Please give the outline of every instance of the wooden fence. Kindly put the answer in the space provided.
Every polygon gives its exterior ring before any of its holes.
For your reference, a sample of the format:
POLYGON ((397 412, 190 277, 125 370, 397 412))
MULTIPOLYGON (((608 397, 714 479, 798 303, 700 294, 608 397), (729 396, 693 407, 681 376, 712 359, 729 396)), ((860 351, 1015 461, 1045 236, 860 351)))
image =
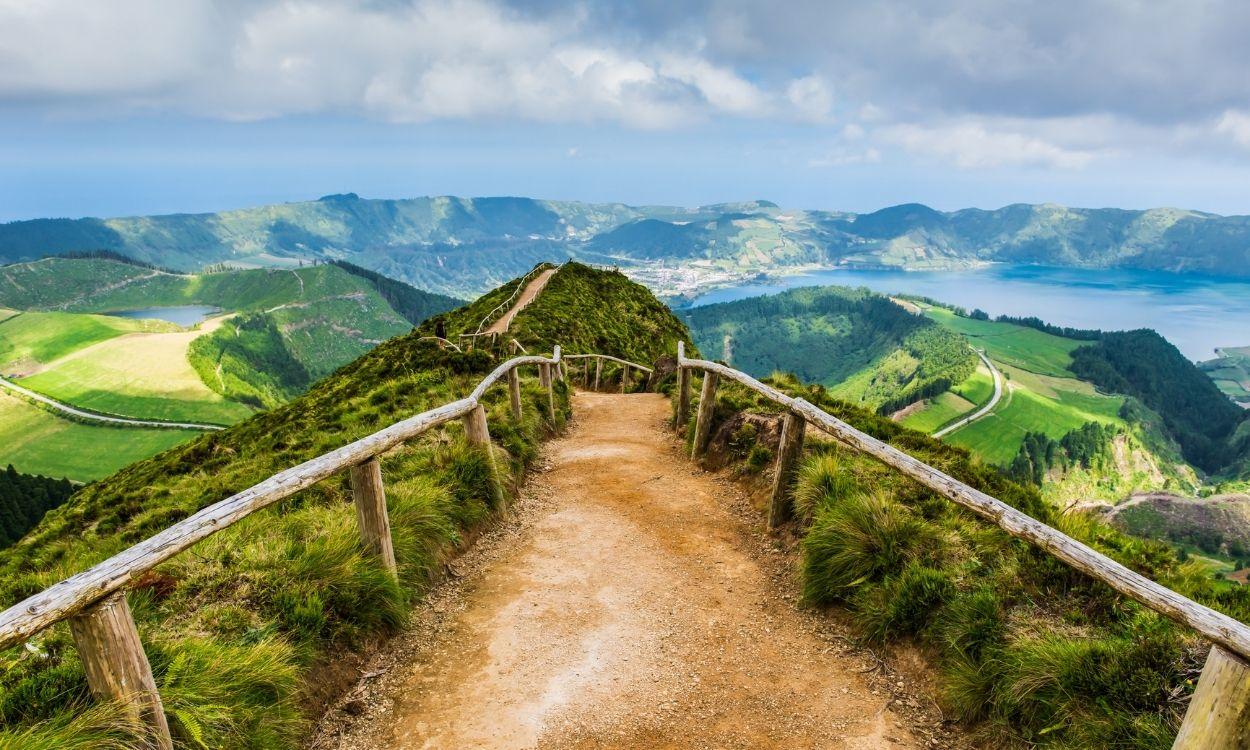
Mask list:
MULTIPOLYGON (((0 613, 0 649, 12 647, 60 621, 67 621, 83 664, 90 690, 97 698, 118 701, 148 728, 152 745, 163 750, 172 749, 172 740, 158 690, 126 599, 126 590, 131 581, 207 537, 264 508, 343 471, 348 471, 363 546, 377 556, 393 576, 397 574, 382 476, 377 456, 435 427, 459 419, 471 444, 490 446, 489 426, 482 400, 488 389, 507 377, 512 414, 518 421, 522 415, 519 367, 537 366, 554 414, 553 380, 563 376, 560 347, 556 346, 551 357, 520 356, 502 363, 479 383, 469 396, 417 415, 272 476, 258 484, 210 506, 89 569, 64 580, 0 613)), ((493 484, 502 501, 502 484, 496 472, 493 484)))
POLYGON ((621 367, 620 376, 620 388, 622 393, 627 392, 630 385, 630 370, 635 369, 648 375, 652 373, 652 369, 614 356, 599 354, 573 354, 564 356, 564 360, 586 359, 595 361, 594 375, 592 384, 589 362, 584 367, 584 386, 598 391, 601 387, 604 362, 618 363, 621 367))
POLYGON ((775 469, 768 520, 770 528, 778 526, 791 515, 790 481, 796 460, 801 451, 805 426, 810 422, 847 448, 870 456, 997 525, 1012 536, 1029 541, 1079 571, 1112 587, 1116 591, 1198 632, 1213 645, 1173 748, 1189 750, 1245 750, 1250 747, 1250 626, 1200 604, 1142 576, 1080 542, 1010 506, 858 430, 800 398, 791 397, 739 371, 716 362, 685 358, 684 344, 678 343, 678 399, 676 423, 680 427, 689 423, 692 372, 702 371, 703 379, 693 438, 692 457, 699 458, 708 447, 716 393, 720 379, 732 380, 786 408, 775 469))
MULTIPOLYGON (((500 364, 467 397, 414 416, 336 450, 283 471, 184 520, 89 569, 52 586, 0 613, 0 649, 12 647, 58 622, 68 620, 93 695, 121 702, 150 728, 153 744, 162 750, 172 749, 172 741, 155 681, 127 603, 126 589, 131 580, 233 523, 344 470, 348 471, 363 544, 395 575, 396 568, 378 455, 433 428, 459 418, 471 444, 490 445, 489 425, 481 400, 489 388, 507 377, 513 417, 521 418, 519 367, 535 365, 554 408, 553 379, 565 377, 564 360, 595 359, 594 387, 599 388, 604 361, 621 364, 622 391, 627 389, 630 369, 650 374, 651 368, 602 354, 561 355, 558 345, 550 357, 520 356, 500 364)), ((1188 750, 1243 750, 1250 747, 1250 627, 1153 582, 1070 537, 844 423, 801 398, 793 398, 733 368, 713 362, 686 358, 683 344, 678 344, 677 425, 689 423, 693 373, 704 373, 691 450, 695 459, 707 451, 717 388, 721 378, 734 381, 786 408, 768 518, 770 527, 781 525, 791 514, 790 484, 807 423, 815 425, 846 447, 871 456, 994 523, 1013 536, 1027 540, 1079 570, 1153 610, 1192 628, 1214 643, 1173 748, 1188 750)), ((592 368, 584 366, 587 386, 592 368)), ((493 485, 502 493, 498 475, 493 485)))

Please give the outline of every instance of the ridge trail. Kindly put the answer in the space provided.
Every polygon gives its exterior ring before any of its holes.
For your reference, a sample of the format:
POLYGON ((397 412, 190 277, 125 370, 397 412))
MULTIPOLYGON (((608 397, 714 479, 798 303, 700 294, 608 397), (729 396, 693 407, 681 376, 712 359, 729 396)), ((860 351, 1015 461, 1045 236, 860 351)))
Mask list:
POLYGON ((528 283, 517 300, 508 311, 486 329, 485 333, 489 334, 506 332, 509 328, 512 321, 521 310, 536 298, 551 278, 560 269, 556 268, 546 269, 528 283))
POLYGON ((545 467, 528 481, 510 517, 454 563, 451 580, 437 588, 415 613, 413 625, 362 667, 362 681, 322 722, 310 747, 326 750, 555 749, 795 748, 892 749, 950 746, 939 724, 895 683, 873 675, 875 661, 849 646, 834 620, 797 609, 793 569, 763 536, 749 500, 733 483, 694 468, 668 426, 670 402, 658 394, 613 395, 581 392, 573 396, 576 419, 567 435, 548 445, 545 467))

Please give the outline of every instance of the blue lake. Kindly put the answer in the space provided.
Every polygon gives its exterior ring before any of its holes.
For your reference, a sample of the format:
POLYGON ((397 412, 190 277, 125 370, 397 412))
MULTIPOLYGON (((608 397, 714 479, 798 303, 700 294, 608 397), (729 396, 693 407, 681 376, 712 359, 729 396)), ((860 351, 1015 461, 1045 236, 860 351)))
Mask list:
POLYGON ((174 323, 183 327, 190 327, 219 312, 219 308, 200 305, 187 305, 183 306, 153 307, 107 313, 112 316, 139 319, 156 319, 174 323))
POLYGON ((773 293, 800 286, 825 285, 862 286, 881 292, 918 294, 970 309, 979 308, 993 315, 1036 316, 1054 325, 1111 330, 1151 328, 1162 334, 1192 360, 1212 359, 1216 347, 1250 345, 1250 283, 1205 276, 1142 271, 1073 269, 1030 266, 995 266, 977 271, 923 272, 861 270, 826 270, 715 290, 698 297, 690 304, 697 306, 773 293))

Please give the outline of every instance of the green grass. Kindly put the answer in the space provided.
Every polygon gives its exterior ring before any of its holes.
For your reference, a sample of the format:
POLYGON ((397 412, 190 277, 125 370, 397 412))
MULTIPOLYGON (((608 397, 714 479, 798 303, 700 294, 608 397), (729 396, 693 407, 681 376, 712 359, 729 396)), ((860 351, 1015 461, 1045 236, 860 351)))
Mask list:
POLYGON ((913 429, 927 433, 932 433, 961 416, 975 409, 976 405, 956 394, 948 391, 930 400, 925 407, 909 415, 901 420, 901 424, 913 429))
POLYGON ((197 422, 227 425, 250 416, 254 410, 240 403, 227 400, 207 386, 188 360, 188 347, 203 331, 177 331, 117 337, 63 357, 35 375, 21 379, 21 385, 56 399, 85 409, 134 418, 197 422))
POLYGON ((1227 347, 1221 349, 1221 357, 1202 363, 1198 366, 1210 377, 1224 394, 1237 401, 1250 404, 1250 347, 1227 347))
POLYGON ((993 393, 993 378, 989 371, 983 364, 979 364, 971 376, 950 390, 928 400, 925 406, 902 419, 901 423, 910 428, 924 432, 931 433, 952 422, 988 402, 993 393))
POLYGON ((52 362, 78 350, 128 333, 177 330, 177 326, 159 321, 136 320, 109 316, 76 314, 56 312, 26 312, 11 316, 0 322, 0 372, 9 373, 52 362))
POLYGON ((966 380, 955 386, 952 390, 955 394, 968 401, 979 406, 989 402, 994 390, 993 376, 983 364, 978 364, 976 371, 966 380))
MULTIPOLYGON (((1116 748, 1169 748, 1183 714, 1183 700, 1204 657, 1202 639, 1086 577, 872 459, 831 442, 809 441, 796 473, 796 534, 801 540, 803 598, 815 608, 836 605, 848 611, 859 638, 870 643, 902 639, 931 655, 944 713, 963 723, 976 740, 993 747, 1116 748)), ((1243 621, 1250 620, 1250 589, 1210 580, 1205 562, 1182 562, 1167 545, 1131 538, 1088 516, 1058 513, 1033 489, 1015 483, 964 451, 832 398, 820 386, 805 386, 790 377, 774 377, 770 384, 807 400, 853 426, 1050 525, 1164 585, 1243 621)), ((712 430, 741 411, 775 415, 778 408, 738 385, 721 381, 712 430)), ((743 475, 749 445, 722 446, 714 441, 712 451, 729 455, 743 475)))
POLYGON ((192 431, 161 429, 119 428, 85 424, 64 419, 7 393, 0 393, 0 466, 11 464, 21 472, 88 481, 105 477, 123 467, 195 438, 199 434, 192 431))
POLYGON ((1061 377, 1073 377, 1068 368, 1071 362, 1071 351, 1086 343, 1056 336, 1031 328, 1011 324, 977 320, 959 316, 944 308, 925 305, 925 314, 942 325, 967 337, 974 347, 985 350, 991 359, 1036 373, 1061 377))
POLYGON ((945 436, 946 442, 969 449, 990 463, 1005 466, 1014 458, 1027 432, 1041 432, 1055 440, 1091 421, 1124 425, 1118 414, 1124 398, 1098 394, 1087 384, 1076 380, 1041 376, 999 364, 1009 384, 999 403, 991 413, 945 436))

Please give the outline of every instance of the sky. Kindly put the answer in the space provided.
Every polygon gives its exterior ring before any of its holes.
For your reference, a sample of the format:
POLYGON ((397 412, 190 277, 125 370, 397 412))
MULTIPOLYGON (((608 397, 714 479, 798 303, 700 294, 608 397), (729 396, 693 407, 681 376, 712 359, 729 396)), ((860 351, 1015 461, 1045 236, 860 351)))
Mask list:
POLYGON ((865 211, 914 200, 945 210, 1022 202, 1133 208, 1172 206, 1230 214, 1250 213, 1250 2, 1209 0, 916 0, 753 2, 722 0, 595 2, 471 0, 0 0, 0 220, 209 211, 350 192, 370 197, 521 195, 544 198, 687 205, 763 198, 791 207, 865 211))

